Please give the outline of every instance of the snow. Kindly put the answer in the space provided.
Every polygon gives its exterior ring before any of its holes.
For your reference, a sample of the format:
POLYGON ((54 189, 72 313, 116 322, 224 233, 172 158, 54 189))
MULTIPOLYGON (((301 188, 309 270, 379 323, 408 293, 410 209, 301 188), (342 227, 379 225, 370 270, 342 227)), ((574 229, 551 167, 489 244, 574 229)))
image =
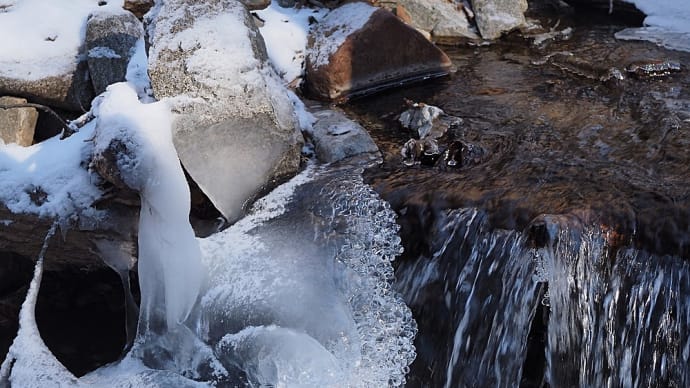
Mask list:
POLYGON ((79 49, 85 39, 86 21, 90 13, 97 9, 122 8, 123 0, 109 0, 105 6, 98 6, 99 0, 74 0, 64 1, 22 0, 9 2, 12 4, 0 13, 0 77, 31 80, 71 73, 81 59, 79 49))
POLYGON ((620 39, 627 39, 648 40, 668 48, 677 50, 690 51, 690 3, 686 0, 625 0, 634 4, 637 8, 647 15, 644 21, 645 27, 639 28, 628 28, 617 33, 616 37, 620 39))
POLYGON ((318 22, 324 15, 324 9, 298 8, 282 8, 277 1, 273 1, 267 8, 256 12, 265 23, 260 28, 260 32, 264 39, 270 61, 278 73, 287 83, 291 82, 302 75, 304 68, 304 60, 307 43, 307 38, 310 28, 309 18, 313 18, 318 22))
POLYGON ((142 297, 140 323, 147 330, 146 325, 164 316, 167 327, 173 329, 187 318, 196 301, 202 283, 204 270, 200 262, 201 253, 188 219, 190 208, 190 195, 186 180, 172 142, 171 127, 172 117, 169 106, 165 101, 143 105, 139 100, 135 87, 127 83, 118 83, 108 87, 103 97, 94 110, 97 120, 95 136, 95 152, 101 152, 115 139, 127 144, 133 155, 123 155, 118 162, 121 171, 128 171, 132 174, 122 177, 129 186, 139 190, 142 204, 139 226, 139 273, 142 297))
POLYGON ((100 212, 88 207, 101 196, 101 192, 94 184, 98 180, 81 165, 88 159, 92 143, 88 141, 92 135, 94 125, 90 122, 78 132, 63 141, 57 136, 29 147, 24 147, 13 144, 0 144, 0 201, 15 213, 30 213, 45 217, 65 219, 81 213, 97 218, 100 212))
POLYGON ((92 58, 111 58, 115 59, 122 58, 115 51, 108 47, 99 46, 95 47, 88 51, 88 56, 92 58))
POLYGON ((378 8, 372 6, 363 2, 354 2, 345 4, 328 13, 314 29, 314 35, 318 38, 318 43, 315 47, 314 51, 309 55, 314 66, 318 67, 329 63, 329 57, 339 49, 347 37, 362 28, 378 8))

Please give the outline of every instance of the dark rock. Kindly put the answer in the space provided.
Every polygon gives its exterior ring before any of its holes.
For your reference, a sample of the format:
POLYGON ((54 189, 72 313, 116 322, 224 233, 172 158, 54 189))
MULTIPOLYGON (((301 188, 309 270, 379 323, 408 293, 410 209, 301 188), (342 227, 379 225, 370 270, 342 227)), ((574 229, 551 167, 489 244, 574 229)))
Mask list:
POLYGON ((185 0, 173 0, 162 5, 151 21, 149 68, 154 94, 157 98, 182 96, 191 97, 181 100, 174 107, 173 139, 181 161, 189 174, 222 214, 232 222, 242 215, 244 207, 261 191, 269 188, 282 178, 292 175, 298 170, 303 139, 297 125, 293 107, 286 89, 268 64, 264 42, 246 8, 238 2, 213 2, 201 3, 185 0), (199 40, 191 47, 180 47, 181 37, 192 33, 203 33, 206 27, 208 34, 217 34, 217 26, 229 21, 245 26, 244 33, 234 36, 232 40, 199 40), (194 32, 188 29, 195 26, 194 32))
POLYGON ((376 8, 364 3, 357 2, 346 4, 329 13, 312 32, 309 41, 306 59, 306 90, 318 99, 333 100, 343 100, 353 96, 371 93, 400 85, 406 82, 416 81, 432 77, 446 75, 451 65, 449 58, 422 35, 386 10, 376 8))
POLYGON ((378 148, 366 130, 362 126, 346 117, 343 113, 335 110, 324 110, 313 113, 316 119, 311 136, 313 140, 317 157, 321 161, 326 163, 335 162, 358 154, 370 152, 377 152, 378 148))
POLYGON ((251 11, 259 10, 267 8, 271 3, 271 0, 240 0, 241 3, 244 4, 247 9, 251 11))
POLYGON ((13 105, 26 104, 26 99, 11 97, 0 97, 0 141, 7 143, 15 143, 22 146, 30 146, 33 142, 34 133, 39 114, 35 108, 28 107, 3 109, 3 105, 9 107, 13 105))
POLYGON ((485 39, 497 39, 504 33, 519 27, 525 24, 525 19, 524 14, 528 6, 526 0, 472 0, 472 4, 478 29, 481 35, 485 39))
POLYGON ((144 38, 144 31, 141 22, 130 12, 115 13, 106 11, 92 14, 87 20, 85 45, 87 54, 87 61, 95 94, 103 93, 108 85, 125 80, 128 64, 138 40, 144 38))
POLYGON ((636 25, 641 26, 646 15, 630 2, 623 0, 563 0, 567 3, 579 11, 588 10, 601 15, 606 15, 624 20, 636 25))
POLYGON ((139 19, 143 19, 143 17, 151 8, 154 4, 154 0, 125 0, 123 7, 124 9, 129 11, 133 14, 139 19))

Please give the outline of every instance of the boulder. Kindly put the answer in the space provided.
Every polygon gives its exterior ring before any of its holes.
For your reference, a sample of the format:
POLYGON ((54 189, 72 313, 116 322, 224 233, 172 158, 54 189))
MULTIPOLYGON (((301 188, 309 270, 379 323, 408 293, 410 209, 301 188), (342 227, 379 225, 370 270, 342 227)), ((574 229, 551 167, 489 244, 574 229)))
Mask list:
POLYGON ((525 24, 526 23, 524 13, 528 8, 527 0, 471 0, 475 16, 476 24, 483 39, 496 39, 500 37, 502 33, 512 30, 525 24))
MULTIPOLYGON (((429 32, 433 41, 442 44, 456 44, 467 39, 478 39, 479 37, 470 24, 460 5, 456 3, 445 0, 398 0, 396 3, 396 11, 403 7, 403 14, 407 14, 410 20, 408 23, 416 28, 429 32)), ((398 17, 400 12, 395 12, 398 17)))
POLYGON ((36 79, 26 79, 12 75, 14 74, 0 72, 0 94, 8 94, 25 97, 31 101, 70 111, 83 112, 87 111, 94 96, 93 88, 91 84, 86 61, 75 62, 73 67, 66 69, 64 73, 59 75, 43 77, 36 79))
POLYGON ((286 89, 268 63, 265 45, 246 8, 237 1, 219 0, 200 3, 189 0, 172 0, 162 4, 150 18, 149 33, 151 45, 149 53, 149 70, 154 95, 159 99, 169 97, 175 117, 173 124, 173 140, 181 161, 189 174, 220 212, 230 221, 238 219, 243 213, 244 207, 261 191, 275 185, 277 181, 298 171, 303 138, 297 126, 293 107, 286 89))
POLYGON ((18 105, 27 103, 26 99, 11 97, 0 97, 0 141, 7 143, 15 143, 21 146, 30 146, 33 142, 34 132, 38 117, 38 113, 35 108, 29 107, 2 109, 6 106, 18 105))
POLYGON ((108 85, 125 80, 128 64, 134 52, 135 46, 138 40, 144 38, 144 31, 141 22, 130 12, 122 10, 118 12, 106 11, 92 13, 86 23, 86 39, 85 43, 88 67, 90 72, 92 84, 96 94, 101 94, 108 85))
POLYGON ((451 63, 448 57, 421 34, 386 10, 373 7, 366 3, 356 2, 346 4, 330 12, 313 30, 309 38, 306 60, 306 90, 316 98, 328 100, 344 100, 355 95, 368 94, 405 83, 448 74, 451 63))
POLYGON ((316 121, 313 125, 313 129, 310 134, 313 141, 317 158, 321 161, 327 163, 335 162, 356 155, 371 152, 377 152, 378 148, 369 134, 362 126, 348 118, 340 111, 327 109, 313 113, 316 121))
POLYGON ((271 0, 240 0, 241 3, 244 4, 247 9, 251 11, 259 10, 267 8, 271 3, 271 0))
POLYGON ((123 5, 123 9, 129 11, 133 14, 139 19, 143 19, 144 15, 152 8, 154 4, 154 0, 125 0, 123 5))

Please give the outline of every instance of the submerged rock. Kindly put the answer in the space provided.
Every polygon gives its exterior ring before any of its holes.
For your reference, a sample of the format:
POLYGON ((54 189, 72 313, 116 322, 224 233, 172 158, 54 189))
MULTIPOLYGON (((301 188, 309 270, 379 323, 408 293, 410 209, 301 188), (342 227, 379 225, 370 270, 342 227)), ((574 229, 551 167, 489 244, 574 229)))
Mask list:
POLYGON ((313 140, 317 157, 320 160, 327 163, 338 161, 358 154, 370 152, 377 152, 378 148, 365 128, 348 118, 342 113, 336 110, 325 110, 314 113, 316 121, 310 134, 313 140))
POLYGON ((29 146, 33 143, 34 132, 38 117, 37 109, 30 107, 2 109, 2 106, 6 106, 19 105, 27 103, 26 99, 11 97, 0 97, 0 142, 9 143, 15 143, 22 146, 29 146))
POLYGON ((86 25, 86 39, 85 44, 87 56, 87 61, 91 77, 91 81, 96 94, 101 94, 108 85, 125 80, 128 64, 133 54, 136 42, 144 37, 144 31, 141 22, 130 12, 122 11, 117 13, 108 11, 93 13, 89 18, 86 25))
POLYGON ((472 0, 472 4, 475 14, 476 23, 480 33, 484 39, 496 39, 500 37, 502 33, 512 30, 525 24, 524 12, 528 9, 527 0, 472 0))
POLYGON ((343 100, 356 95, 366 94, 401 85, 403 83, 446 75, 451 65, 449 58, 417 31, 404 23, 388 11, 373 7, 365 3, 356 2, 344 5, 332 11, 322 19, 309 38, 306 60, 306 89, 315 97, 327 100, 343 100))
POLYGON ((151 17, 149 31, 151 43, 149 69, 153 91, 157 98, 172 97, 174 118, 173 139, 181 161, 189 174, 223 215, 231 221, 238 219, 242 214, 245 205, 260 191, 272 186, 277 181, 296 172, 299 167, 300 153, 303 139, 297 127, 293 108, 286 89, 268 64, 265 45, 247 10, 240 2, 220 1, 198 4, 193 1, 175 0, 164 3, 151 17))

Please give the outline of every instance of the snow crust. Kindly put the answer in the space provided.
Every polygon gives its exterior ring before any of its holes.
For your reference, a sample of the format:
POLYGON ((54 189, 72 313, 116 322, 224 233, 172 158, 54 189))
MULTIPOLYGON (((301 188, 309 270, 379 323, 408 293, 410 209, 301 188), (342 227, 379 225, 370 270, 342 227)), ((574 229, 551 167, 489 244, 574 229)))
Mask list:
POLYGON ((64 1, 22 0, 9 2, 10 6, 0 12, 0 73, 0 77, 29 80, 35 80, 52 76, 58 76, 72 72, 78 62, 82 60, 79 49, 85 39, 86 21, 92 11, 108 9, 121 9, 124 0, 109 0, 105 6, 98 6, 99 0, 74 0, 64 1))
POLYGON ((318 42, 309 55, 312 62, 315 67, 323 66, 329 62, 329 57, 339 49, 347 37, 362 28, 378 8, 372 6, 364 2, 354 2, 345 4, 329 12, 315 28, 314 33, 318 42))
POLYGON ((95 126, 91 123, 83 127, 79 132, 64 140, 60 140, 57 136, 29 147, 22 147, 15 144, 0 144, 0 199, 13 213, 30 213, 45 217, 66 219, 76 215, 83 215, 98 219, 101 214, 89 206, 103 193, 94 184, 99 180, 84 167, 92 148, 90 140, 95 126))
POLYGON ((284 8, 274 1, 266 8, 256 12, 265 23, 259 30, 264 39, 270 61, 278 73, 286 82, 290 82, 301 76, 304 70, 305 53, 307 44, 307 38, 310 28, 310 17, 318 22, 325 14, 324 9, 298 8, 284 8))
POLYGON ((670 49, 686 51, 690 51, 690 3, 686 0, 625 0, 633 4, 640 10, 647 15, 644 21, 645 27, 639 28, 627 28, 615 34, 618 39, 633 40, 647 40, 658 44, 670 49))

